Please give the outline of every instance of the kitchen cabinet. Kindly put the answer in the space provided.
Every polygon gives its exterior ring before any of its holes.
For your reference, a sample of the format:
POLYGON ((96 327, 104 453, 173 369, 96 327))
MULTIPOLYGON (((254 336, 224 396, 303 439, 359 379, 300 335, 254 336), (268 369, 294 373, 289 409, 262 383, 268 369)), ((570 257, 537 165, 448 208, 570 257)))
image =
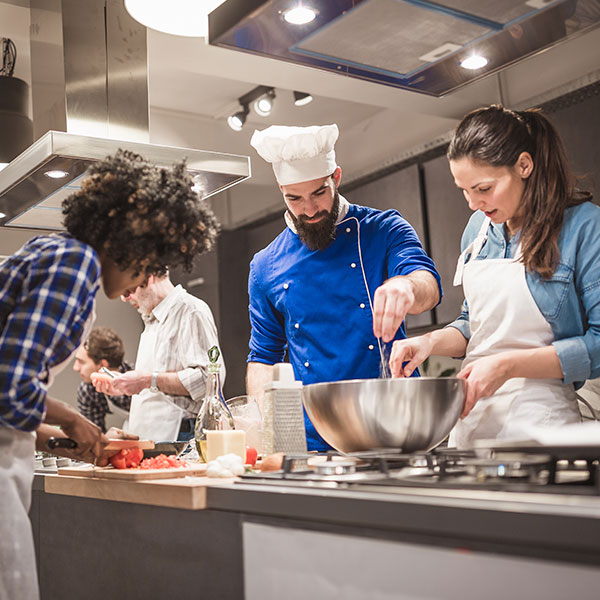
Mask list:
POLYGON ((600 497, 592 495, 532 494, 497 491, 406 488, 393 492, 286 485, 267 485, 253 481, 242 484, 197 478, 148 482, 101 481, 101 485, 74 488, 70 477, 36 475, 31 515, 38 560, 42 600, 126 598, 159 598, 196 597, 256 600, 270 598, 353 599, 428 598, 433 600, 526 598, 533 600, 596 599, 600 583, 600 497), (189 494, 166 489, 202 487, 189 494))
POLYGON ((453 280, 460 249, 460 242, 463 231, 472 213, 462 194, 455 185, 445 154, 424 163, 422 167, 429 228, 429 240, 431 256, 441 277, 444 296, 442 302, 436 309, 437 323, 444 324, 453 321, 460 312, 463 299, 462 286, 454 287, 453 280))
MULTIPOLYGON (((428 246, 426 225, 427 221, 423 209, 420 180, 419 168, 416 164, 375 179, 358 187, 350 187, 349 191, 342 193, 349 202, 382 210, 396 209, 413 226, 421 242, 427 251, 428 246)), ((432 313, 428 311, 419 315, 408 315, 406 319, 407 330, 430 325, 434 322, 432 313)))

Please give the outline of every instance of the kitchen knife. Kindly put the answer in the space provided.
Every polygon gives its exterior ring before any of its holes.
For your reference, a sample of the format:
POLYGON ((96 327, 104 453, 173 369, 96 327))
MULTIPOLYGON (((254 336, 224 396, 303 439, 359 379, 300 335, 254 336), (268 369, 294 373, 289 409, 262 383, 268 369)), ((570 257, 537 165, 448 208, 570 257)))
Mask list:
MULTIPOLYGON (((117 450, 131 448, 150 449, 154 449, 154 442, 150 440, 114 439, 110 439, 108 444, 104 448, 104 450, 117 450)), ((69 438, 62 438, 52 437, 47 440, 46 446, 51 450, 58 448, 62 448, 73 449, 77 448, 77 442, 69 438)))

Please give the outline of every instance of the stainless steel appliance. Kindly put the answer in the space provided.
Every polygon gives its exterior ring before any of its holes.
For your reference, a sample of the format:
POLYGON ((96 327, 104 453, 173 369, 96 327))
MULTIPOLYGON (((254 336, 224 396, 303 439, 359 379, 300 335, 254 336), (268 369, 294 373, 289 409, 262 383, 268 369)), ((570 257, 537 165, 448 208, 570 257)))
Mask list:
POLYGON ((444 490, 473 490, 524 493, 600 496, 600 445, 588 447, 570 446, 545 447, 541 446, 516 446, 510 449, 493 447, 464 450, 441 447, 429 452, 405 454, 385 449, 340 455, 331 451, 326 459, 309 466, 309 462, 314 461, 314 455, 294 455, 285 457, 281 471, 261 473, 246 473, 239 484, 252 483, 373 492, 391 494, 404 493, 409 489, 430 489, 442 494, 444 490))

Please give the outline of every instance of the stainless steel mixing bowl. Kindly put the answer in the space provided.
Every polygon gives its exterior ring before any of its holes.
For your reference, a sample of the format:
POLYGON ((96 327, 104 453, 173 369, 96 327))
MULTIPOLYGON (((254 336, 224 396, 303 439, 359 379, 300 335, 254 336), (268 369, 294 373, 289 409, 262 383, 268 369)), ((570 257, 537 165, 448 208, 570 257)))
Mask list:
POLYGON ((303 387, 303 401, 307 412, 318 433, 334 448, 342 452, 352 452, 383 448, 397 448, 405 452, 429 450, 441 443, 456 423, 462 411, 466 389, 466 381, 452 377, 445 378, 421 377, 419 378, 369 379, 310 384, 303 387))

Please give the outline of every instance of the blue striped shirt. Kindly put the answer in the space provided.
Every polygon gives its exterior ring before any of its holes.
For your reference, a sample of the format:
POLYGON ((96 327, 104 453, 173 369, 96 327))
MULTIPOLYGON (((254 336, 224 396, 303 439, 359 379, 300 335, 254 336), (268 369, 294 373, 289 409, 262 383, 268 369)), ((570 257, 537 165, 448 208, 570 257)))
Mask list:
POLYGON ((27 431, 35 430, 44 419, 46 392, 44 386, 48 381, 50 369, 67 359, 80 343, 86 321, 92 311, 94 298, 99 286, 100 266, 98 255, 94 249, 66 234, 54 234, 34 238, 0 265, 0 426, 27 431))

